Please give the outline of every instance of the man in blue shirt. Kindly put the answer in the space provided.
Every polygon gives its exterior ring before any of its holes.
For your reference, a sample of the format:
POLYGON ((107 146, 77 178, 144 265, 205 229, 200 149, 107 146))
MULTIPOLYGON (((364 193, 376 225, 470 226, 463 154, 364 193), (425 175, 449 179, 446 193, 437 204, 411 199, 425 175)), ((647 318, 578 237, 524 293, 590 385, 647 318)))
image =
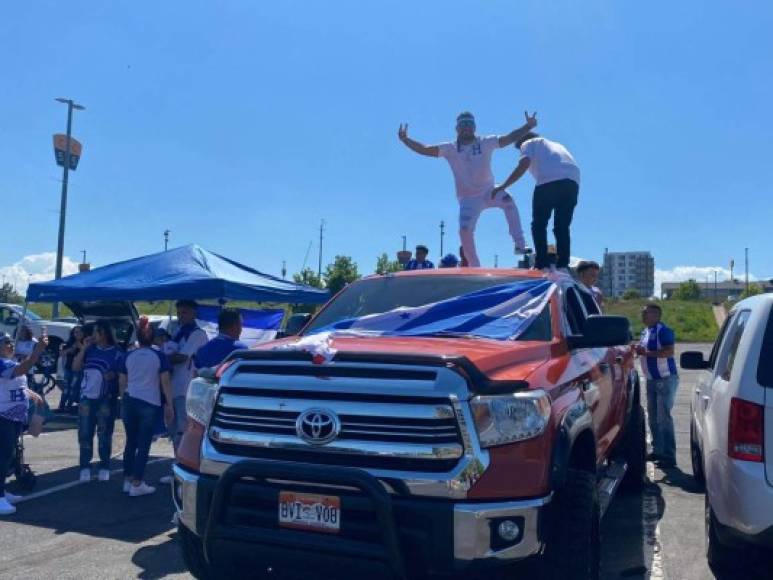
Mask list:
POLYGON ((415 250, 416 258, 407 262, 405 266, 405 270, 409 270, 430 269, 434 268, 434 264, 430 261, 427 258, 429 251, 427 247, 423 245, 417 245, 415 250))
POLYGON ((642 320, 645 326, 639 344, 635 346, 636 353, 641 357, 641 367, 646 379, 648 415, 653 442, 653 452, 647 458, 658 461, 662 467, 674 467, 676 463, 676 445, 673 419, 671 415, 678 386, 677 368, 674 357, 675 333, 661 321, 662 311, 659 305, 651 302, 642 309, 642 320))
POLYGON ((236 350, 249 348, 246 344, 238 340, 241 334, 243 326, 242 316, 238 309, 232 308, 223 308, 218 317, 218 323, 219 335, 200 348, 195 354, 194 362, 196 369, 216 367, 231 353, 236 350))

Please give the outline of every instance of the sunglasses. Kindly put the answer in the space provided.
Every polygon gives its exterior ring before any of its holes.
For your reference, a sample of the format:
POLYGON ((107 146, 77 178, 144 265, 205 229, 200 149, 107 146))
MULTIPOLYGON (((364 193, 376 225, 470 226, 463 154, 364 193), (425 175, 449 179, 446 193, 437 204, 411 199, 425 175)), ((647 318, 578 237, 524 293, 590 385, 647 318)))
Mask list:
POLYGON ((457 123, 458 128, 470 128, 475 127, 475 122, 470 120, 462 120, 457 123))

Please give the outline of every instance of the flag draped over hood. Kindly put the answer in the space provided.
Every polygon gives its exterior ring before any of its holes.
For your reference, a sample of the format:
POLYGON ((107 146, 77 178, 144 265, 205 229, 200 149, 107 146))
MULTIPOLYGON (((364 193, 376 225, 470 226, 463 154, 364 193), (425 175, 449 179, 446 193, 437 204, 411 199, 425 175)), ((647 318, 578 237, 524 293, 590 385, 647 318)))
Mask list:
POLYGON ((316 330, 315 334, 324 334, 367 336, 441 336, 467 335, 498 340, 515 340, 525 331, 542 311, 556 287, 554 283, 545 279, 538 279, 501 284, 438 302, 416 307, 401 307, 386 312, 342 320, 316 330))

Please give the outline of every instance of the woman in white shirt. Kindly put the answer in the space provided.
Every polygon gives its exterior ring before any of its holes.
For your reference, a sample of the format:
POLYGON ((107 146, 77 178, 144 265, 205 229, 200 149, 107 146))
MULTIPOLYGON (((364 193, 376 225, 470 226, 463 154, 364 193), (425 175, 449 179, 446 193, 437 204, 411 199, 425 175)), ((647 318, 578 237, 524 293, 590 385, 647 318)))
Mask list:
POLYGON ((122 359, 119 370, 119 387, 122 398, 122 412, 126 435, 124 455, 124 480, 123 491, 134 497, 153 493, 157 489, 144 481, 144 474, 151 444, 155 431, 158 414, 162 404, 161 394, 162 389, 165 397, 164 414, 166 423, 171 424, 174 417, 172 403, 173 397, 170 380, 170 365, 165 355, 153 346, 153 330, 145 316, 140 321, 138 332, 138 347, 130 352, 122 359))

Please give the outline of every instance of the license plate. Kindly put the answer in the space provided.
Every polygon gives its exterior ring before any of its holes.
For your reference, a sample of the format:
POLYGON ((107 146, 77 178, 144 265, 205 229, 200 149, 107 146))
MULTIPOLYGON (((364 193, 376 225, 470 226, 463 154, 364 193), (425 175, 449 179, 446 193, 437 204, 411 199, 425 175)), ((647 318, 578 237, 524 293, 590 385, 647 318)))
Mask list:
POLYGON ((340 529, 341 513, 341 502, 339 497, 281 491, 279 495, 278 512, 278 518, 280 527, 290 528, 329 533, 338 533, 340 529))

